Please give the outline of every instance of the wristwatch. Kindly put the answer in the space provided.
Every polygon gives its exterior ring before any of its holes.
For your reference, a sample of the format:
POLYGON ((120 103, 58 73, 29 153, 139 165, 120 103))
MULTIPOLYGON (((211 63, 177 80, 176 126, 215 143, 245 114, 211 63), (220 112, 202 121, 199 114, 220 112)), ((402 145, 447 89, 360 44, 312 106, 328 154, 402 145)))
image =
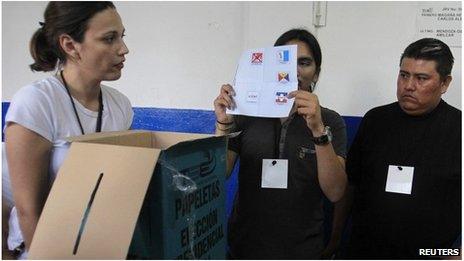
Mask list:
POLYGON ((333 137, 329 126, 325 126, 324 129, 323 133, 322 135, 318 137, 314 137, 312 138, 315 145, 325 145, 331 142, 333 137))

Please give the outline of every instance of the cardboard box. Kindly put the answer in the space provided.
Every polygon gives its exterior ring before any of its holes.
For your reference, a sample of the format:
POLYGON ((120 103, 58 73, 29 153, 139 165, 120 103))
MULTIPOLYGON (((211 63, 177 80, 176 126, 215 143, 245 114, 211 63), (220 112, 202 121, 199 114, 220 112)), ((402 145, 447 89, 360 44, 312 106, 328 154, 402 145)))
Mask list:
POLYGON ((225 178, 227 137, 218 137, 210 135, 141 131, 125 131, 84 135, 71 139, 72 143, 64 162, 53 185, 36 229, 29 253, 30 259, 123 259, 127 258, 172 259, 225 259, 226 243, 225 178))

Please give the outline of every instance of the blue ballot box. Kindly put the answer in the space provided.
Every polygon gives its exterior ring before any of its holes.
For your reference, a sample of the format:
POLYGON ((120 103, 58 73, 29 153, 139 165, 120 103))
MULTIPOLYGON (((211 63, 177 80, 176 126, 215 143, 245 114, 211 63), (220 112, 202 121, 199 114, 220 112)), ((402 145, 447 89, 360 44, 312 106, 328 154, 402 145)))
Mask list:
POLYGON ((134 233, 128 257, 138 259, 226 259, 226 216, 225 203, 226 141, 225 137, 212 137, 203 139, 179 143, 161 152, 140 213, 134 233))

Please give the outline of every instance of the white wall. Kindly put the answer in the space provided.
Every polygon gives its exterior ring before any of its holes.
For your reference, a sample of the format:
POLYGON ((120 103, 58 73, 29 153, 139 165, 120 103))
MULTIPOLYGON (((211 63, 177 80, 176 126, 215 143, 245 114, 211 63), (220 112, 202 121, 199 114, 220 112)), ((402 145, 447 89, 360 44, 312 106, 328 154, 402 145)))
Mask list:
MULTIPOLYGON (((212 103, 222 83, 232 81, 240 54, 245 49, 272 45, 279 35, 290 28, 303 26, 315 33, 320 41, 323 57, 322 72, 317 91, 322 104, 346 116, 361 116, 372 107, 395 101, 396 80, 400 55, 406 46, 415 40, 416 13, 420 4, 416 2, 327 2, 327 25, 316 29, 312 24, 313 2, 115 2, 126 29, 126 42, 130 50, 121 79, 107 84, 117 88, 127 95, 134 106, 212 110, 212 103)), ((2 2, 2 101, 9 101, 20 87, 46 75, 42 73, 32 73, 27 66, 32 62, 28 49, 29 39, 42 21, 46 2, 2 2)), ((453 71, 454 80, 444 99, 461 109, 461 48, 451 48, 456 59, 453 71)))
MULTIPOLYGON (((399 67, 399 60, 402 53, 409 44, 422 37, 415 36, 416 12, 421 5, 417 2, 328 2, 327 26, 318 29, 318 38, 321 43, 323 58, 323 68, 318 92, 324 104, 345 115, 356 116, 361 116, 370 108, 396 100, 396 83, 399 67)), ((461 88, 462 84, 461 75, 462 67, 461 48, 450 48, 455 58, 455 64, 452 72, 453 80, 449 89, 443 98, 455 107, 461 108, 461 88)))

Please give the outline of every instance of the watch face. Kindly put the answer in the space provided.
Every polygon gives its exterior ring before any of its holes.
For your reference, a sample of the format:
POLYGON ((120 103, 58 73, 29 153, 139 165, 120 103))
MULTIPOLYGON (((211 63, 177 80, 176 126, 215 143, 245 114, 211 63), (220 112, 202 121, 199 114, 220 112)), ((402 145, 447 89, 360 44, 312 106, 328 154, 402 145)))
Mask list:
POLYGON ((326 135, 324 135, 320 137, 321 139, 320 138, 321 144, 327 144, 329 141, 329 137, 326 133, 326 135))
POLYGON ((313 138, 314 143, 317 145, 323 145, 327 144, 332 141, 332 134, 329 126, 326 126, 324 130, 324 134, 322 136, 313 138))
POLYGON ((328 137, 328 142, 331 142, 333 138, 333 136, 329 126, 326 126, 326 133, 328 137))

